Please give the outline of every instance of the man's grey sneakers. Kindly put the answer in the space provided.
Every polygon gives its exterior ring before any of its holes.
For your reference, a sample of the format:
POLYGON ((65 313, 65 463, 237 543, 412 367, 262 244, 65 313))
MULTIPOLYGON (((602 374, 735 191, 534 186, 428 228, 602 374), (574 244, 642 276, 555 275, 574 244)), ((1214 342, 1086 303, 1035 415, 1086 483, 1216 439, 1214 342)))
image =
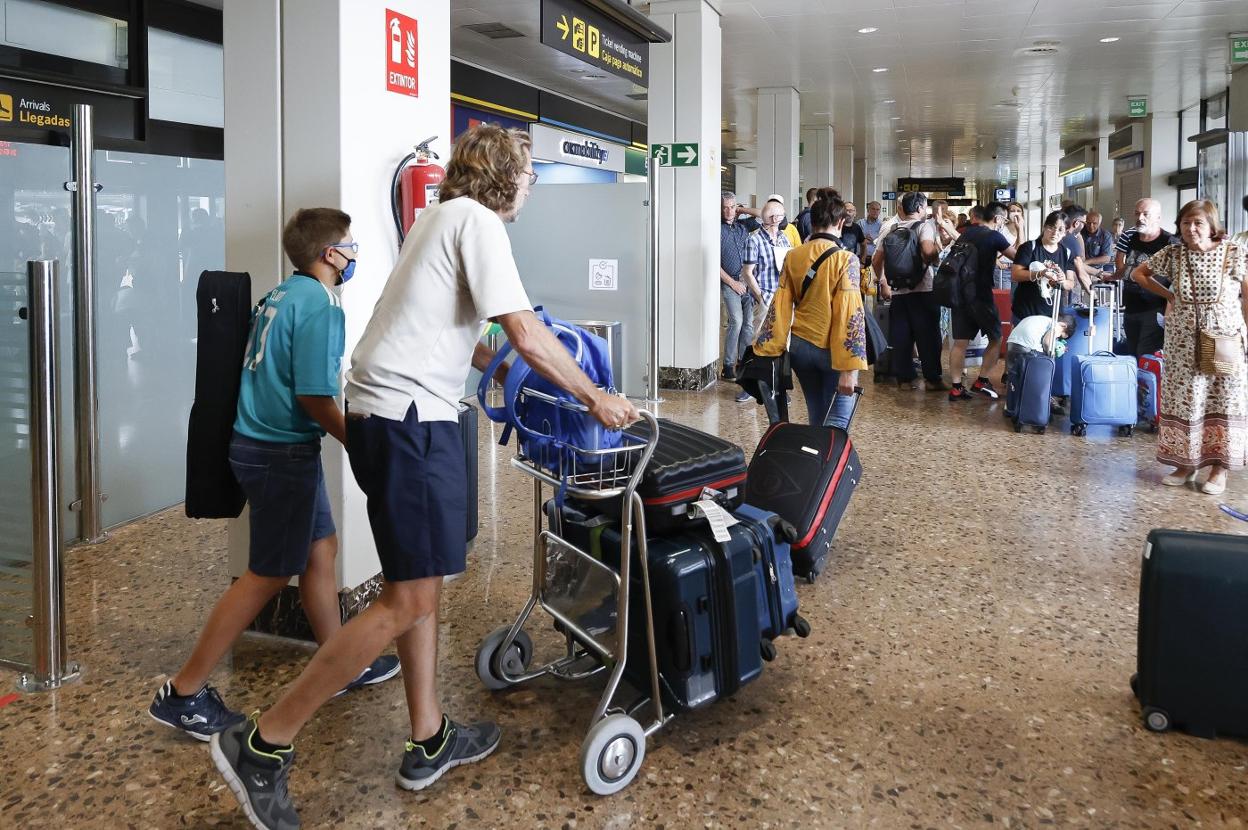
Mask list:
POLYGON ((158 722, 183 732, 201 741, 208 741, 212 735, 229 727, 242 723, 246 720, 244 715, 227 707, 214 687, 207 685, 194 695, 177 696, 170 679, 159 689, 149 708, 149 715, 158 722))
POLYGON ((262 830, 297 830, 300 826, 300 820, 288 793, 288 775, 294 760, 294 748, 282 749, 272 752, 261 752, 254 748, 253 739, 256 734, 256 714, 244 722, 212 736, 210 746, 213 761, 253 826, 262 830))
POLYGON ((497 725, 489 722, 473 724, 459 724, 444 717, 443 740, 441 747, 429 756, 421 745, 409 740, 396 780, 397 785, 408 790, 421 790, 431 785, 446 772, 454 767, 482 760, 491 754, 499 744, 501 733, 497 725))
POLYGON ((381 655, 368 666, 353 680, 333 696, 338 697, 350 691, 366 686, 378 684, 388 680, 399 674, 401 667, 399 657, 392 655, 381 655))

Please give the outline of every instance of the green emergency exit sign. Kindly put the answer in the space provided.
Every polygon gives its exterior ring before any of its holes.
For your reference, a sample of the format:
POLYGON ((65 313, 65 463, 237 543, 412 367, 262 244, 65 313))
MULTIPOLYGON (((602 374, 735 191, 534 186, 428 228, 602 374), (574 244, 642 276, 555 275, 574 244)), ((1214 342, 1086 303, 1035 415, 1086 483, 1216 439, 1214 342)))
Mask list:
POLYGON ((1231 36, 1230 43, 1230 62, 1233 64, 1248 64, 1248 35, 1231 36))
POLYGON ((1135 118, 1140 117, 1145 117, 1147 114, 1147 97, 1132 97, 1128 99, 1129 117, 1135 118))

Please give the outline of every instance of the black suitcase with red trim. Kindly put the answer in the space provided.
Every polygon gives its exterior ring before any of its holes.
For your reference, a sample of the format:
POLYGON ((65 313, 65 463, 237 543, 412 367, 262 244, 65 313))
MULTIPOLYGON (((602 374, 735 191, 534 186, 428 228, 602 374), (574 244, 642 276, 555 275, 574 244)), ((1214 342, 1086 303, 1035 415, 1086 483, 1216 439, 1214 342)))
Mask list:
POLYGON ((791 546, 794 573, 813 583, 823 569, 837 528, 861 476, 861 464, 846 430, 834 427, 812 426, 783 422, 774 425, 765 433, 749 465, 745 501, 752 506, 773 512, 795 526, 798 538, 791 546))
MULTIPOLYGON (((659 418, 659 437, 654 452, 637 487, 645 508, 646 531, 651 536, 667 533, 687 525, 689 508, 709 490, 715 493, 714 500, 725 509, 734 510, 742 503, 747 470, 743 448, 727 440, 670 420, 659 418)), ((618 514, 619 500, 606 500, 589 506, 594 510, 609 514, 618 514)), ((630 434, 644 439, 649 437, 649 423, 642 421, 626 430, 630 434)))

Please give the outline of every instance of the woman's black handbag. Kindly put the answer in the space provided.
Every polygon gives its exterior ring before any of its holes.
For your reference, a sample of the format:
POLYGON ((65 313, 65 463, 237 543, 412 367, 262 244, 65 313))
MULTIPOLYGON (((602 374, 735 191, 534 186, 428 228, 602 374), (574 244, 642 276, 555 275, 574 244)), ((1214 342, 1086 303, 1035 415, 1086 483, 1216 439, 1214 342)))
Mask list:
POLYGON ((866 339, 866 360, 869 366, 874 365, 890 348, 885 334, 874 314, 869 312, 863 307, 864 314, 866 339))
POLYGON ((769 422, 787 421, 787 394, 793 387, 790 356, 787 350, 777 356, 772 357, 756 355, 752 346, 748 346, 737 367, 737 383, 761 405, 767 410, 769 422))

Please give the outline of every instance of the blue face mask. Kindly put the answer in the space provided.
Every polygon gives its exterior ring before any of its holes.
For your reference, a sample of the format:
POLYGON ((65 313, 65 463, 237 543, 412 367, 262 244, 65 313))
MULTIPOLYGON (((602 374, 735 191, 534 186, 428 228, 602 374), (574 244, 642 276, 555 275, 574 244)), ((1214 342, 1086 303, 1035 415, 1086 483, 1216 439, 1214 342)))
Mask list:
POLYGON ((356 266, 356 259, 349 259, 345 268, 340 271, 339 285, 344 284, 352 278, 354 274, 356 266))

